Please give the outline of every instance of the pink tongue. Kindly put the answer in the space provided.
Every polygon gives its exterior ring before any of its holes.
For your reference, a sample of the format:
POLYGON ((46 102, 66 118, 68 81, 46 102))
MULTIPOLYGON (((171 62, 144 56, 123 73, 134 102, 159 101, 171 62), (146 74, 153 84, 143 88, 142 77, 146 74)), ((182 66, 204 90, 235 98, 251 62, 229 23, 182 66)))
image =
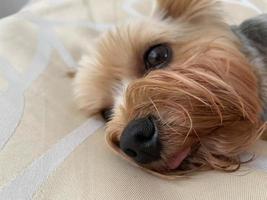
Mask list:
POLYGON ((179 167, 179 166, 185 158, 186 158, 190 151, 190 148, 187 148, 183 150, 174 155, 167 164, 169 168, 169 169, 173 170, 179 167))

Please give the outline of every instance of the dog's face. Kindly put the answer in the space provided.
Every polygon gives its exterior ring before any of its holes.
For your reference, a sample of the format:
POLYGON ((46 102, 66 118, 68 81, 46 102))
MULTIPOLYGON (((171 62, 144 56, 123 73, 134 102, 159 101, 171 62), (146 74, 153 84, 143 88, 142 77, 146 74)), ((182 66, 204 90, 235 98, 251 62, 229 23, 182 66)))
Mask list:
POLYGON ((107 135, 108 143, 118 152, 141 166, 163 174, 173 173, 178 174, 201 168, 212 168, 224 170, 233 170, 238 168, 240 163, 238 156, 252 144, 260 134, 259 128, 261 124, 259 117, 261 110, 256 78, 247 60, 239 51, 238 42, 216 12, 215 2, 208 0, 158 0, 158 8, 152 17, 136 20, 117 27, 103 34, 99 39, 93 49, 89 58, 85 57, 82 62, 83 67, 78 73, 76 79, 76 94, 82 108, 93 114, 108 109, 112 109, 112 114, 107 125, 107 135))

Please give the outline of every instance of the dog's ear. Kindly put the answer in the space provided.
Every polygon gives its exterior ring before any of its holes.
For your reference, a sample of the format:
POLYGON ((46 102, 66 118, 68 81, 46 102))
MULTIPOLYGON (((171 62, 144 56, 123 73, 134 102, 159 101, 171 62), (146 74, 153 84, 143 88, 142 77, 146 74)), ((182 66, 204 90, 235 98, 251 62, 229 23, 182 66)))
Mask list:
POLYGON ((169 18, 185 20, 193 22, 207 20, 211 20, 215 17, 218 16, 218 12, 216 10, 216 1, 210 0, 157 0, 157 8, 154 14, 156 15, 159 14, 164 18, 169 18))

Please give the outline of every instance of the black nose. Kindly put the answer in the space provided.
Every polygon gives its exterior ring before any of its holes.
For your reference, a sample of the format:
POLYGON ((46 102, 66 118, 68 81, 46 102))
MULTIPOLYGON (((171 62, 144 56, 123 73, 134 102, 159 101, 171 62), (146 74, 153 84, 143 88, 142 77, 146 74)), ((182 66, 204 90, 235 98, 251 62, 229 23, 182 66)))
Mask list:
POLYGON ((141 118, 131 121, 124 130, 121 136, 120 141, 120 148, 129 156, 139 163, 144 164, 150 163, 159 159, 160 158, 160 154, 161 146, 159 140, 158 134, 158 130, 156 124, 156 123, 153 117, 147 117, 145 118, 141 118))

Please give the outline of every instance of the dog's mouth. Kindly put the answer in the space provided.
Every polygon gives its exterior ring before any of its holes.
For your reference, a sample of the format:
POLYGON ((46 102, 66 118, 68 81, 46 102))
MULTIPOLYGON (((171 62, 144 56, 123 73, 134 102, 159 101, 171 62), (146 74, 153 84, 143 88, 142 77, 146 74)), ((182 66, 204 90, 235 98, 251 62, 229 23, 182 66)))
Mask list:
MULTIPOLYGON (((186 160, 190 155, 191 151, 191 147, 187 147, 180 150, 175 153, 169 158, 164 161, 165 165, 164 167, 154 168, 153 166, 152 168, 150 164, 142 164, 138 163, 131 158, 122 151, 119 144, 119 138, 116 136, 112 138, 112 136, 107 135, 107 142, 109 146, 113 151, 131 164, 140 168, 154 175, 158 176, 162 178, 166 178, 170 179, 174 178, 181 177, 181 175, 176 175, 175 172, 180 171, 182 172, 183 170, 184 169, 180 168, 186 160)), ((180 173, 178 174, 182 174, 184 173, 180 173)))
POLYGON ((170 169, 168 170, 175 170, 179 169, 180 166, 183 161, 187 158, 190 153, 191 149, 192 148, 188 147, 184 149, 180 151, 179 151, 172 156, 166 163, 168 168, 170 169))

